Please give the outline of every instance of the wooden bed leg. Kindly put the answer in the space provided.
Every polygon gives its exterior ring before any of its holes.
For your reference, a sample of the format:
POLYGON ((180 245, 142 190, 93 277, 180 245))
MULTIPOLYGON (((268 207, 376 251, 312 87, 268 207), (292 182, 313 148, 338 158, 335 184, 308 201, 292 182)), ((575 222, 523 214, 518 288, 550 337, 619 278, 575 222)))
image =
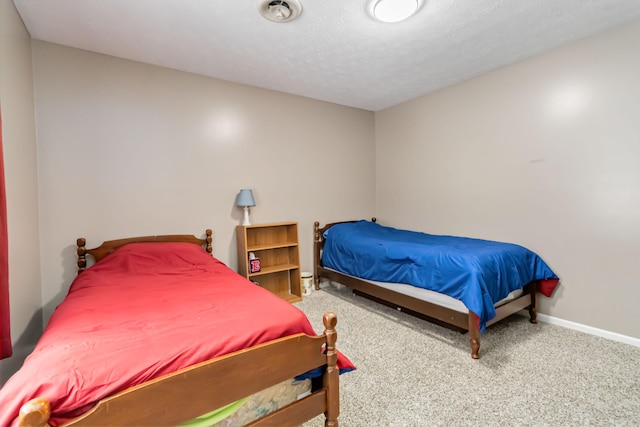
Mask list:
POLYGON ((471 351, 471 357, 474 359, 479 359, 480 341, 480 336, 479 317, 473 312, 469 311, 469 336, 471 351))
POLYGON ((323 384, 327 391, 327 400, 325 416, 325 427, 338 427, 339 405, 339 369, 337 366, 337 354, 335 345, 337 338, 337 334, 335 329, 337 322, 337 318, 335 314, 331 312, 326 312, 323 317, 323 321, 325 328, 324 334, 326 335, 327 344, 326 345, 327 368, 323 376, 323 384))
POLYGON ((529 307, 530 322, 537 325, 537 313, 538 309, 537 304, 537 283, 532 283, 528 286, 530 287, 529 291, 531 298, 531 304, 529 307))
POLYGON ((18 426, 23 427, 50 427, 49 423, 48 423, 50 415, 50 404, 48 399, 42 398, 35 398, 23 405, 20 410, 19 417, 18 426))

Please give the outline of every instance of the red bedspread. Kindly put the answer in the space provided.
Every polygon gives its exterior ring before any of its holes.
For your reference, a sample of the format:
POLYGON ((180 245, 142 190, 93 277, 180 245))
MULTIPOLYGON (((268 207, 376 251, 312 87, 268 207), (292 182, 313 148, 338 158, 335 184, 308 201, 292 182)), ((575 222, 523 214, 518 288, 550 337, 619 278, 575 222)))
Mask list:
MULTIPOLYGON (((302 332, 311 335, 315 333, 304 313, 287 302, 248 281, 208 254, 196 245, 187 243, 138 243, 124 246, 78 276, 72 284, 68 295, 54 312, 38 344, 23 366, 0 390, 0 427, 14 423, 21 405, 35 397, 45 397, 51 400, 52 424, 58 424, 84 411, 98 400, 115 392, 208 359, 280 337, 302 332)), ((338 364, 348 368, 352 366, 342 354, 338 364)))

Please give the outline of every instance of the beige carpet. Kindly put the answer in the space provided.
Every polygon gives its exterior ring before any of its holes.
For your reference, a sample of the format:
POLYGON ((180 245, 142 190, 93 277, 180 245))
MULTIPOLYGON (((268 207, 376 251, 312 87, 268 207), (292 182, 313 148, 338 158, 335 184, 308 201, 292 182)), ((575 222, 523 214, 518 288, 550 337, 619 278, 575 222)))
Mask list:
MULTIPOLYGON (((334 311, 338 316, 338 348, 354 362, 359 369, 341 376, 341 406, 340 425, 344 427, 374 426, 640 426, 640 348, 631 346, 544 323, 531 325, 525 317, 516 315, 491 327, 482 335, 480 360, 472 360, 469 353, 468 336, 444 328, 354 295, 345 287, 328 283, 296 305, 305 312, 318 332, 322 331, 322 316, 325 311, 334 311)), ((323 420, 319 417, 304 425, 308 427, 323 426, 323 420)))

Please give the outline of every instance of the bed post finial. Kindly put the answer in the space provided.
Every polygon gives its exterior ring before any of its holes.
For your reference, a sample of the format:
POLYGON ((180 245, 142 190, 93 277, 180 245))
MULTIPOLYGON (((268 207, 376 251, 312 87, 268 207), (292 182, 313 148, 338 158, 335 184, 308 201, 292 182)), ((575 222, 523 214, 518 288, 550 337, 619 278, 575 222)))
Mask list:
POLYGON ((50 404, 48 399, 44 398, 35 398, 24 404, 20 409, 19 416, 18 426, 23 427, 49 427, 50 409, 50 404))
POLYGON ((205 233, 206 235, 206 251, 210 254, 212 254, 212 230, 207 228, 205 233))
POLYGON ((318 273, 318 268, 320 261, 321 234, 320 231, 320 223, 316 220, 314 223, 314 250, 313 255, 314 259, 313 266, 313 278, 315 290, 319 290, 320 289, 318 273))
POLYGON ((79 273, 83 272, 86 268, 86 242, 85 238, 78 238, 76 244, 77 242, 77 251, 78 261, 77 259, 78 273, 79 273))
POLYGON ((337 333, 335 329, 337 322, 337 317, 335 313, 331 312, 326 312, 323 317, 323 321, 325 328, 324 334, 326 337, 326 346, 327 368, 324 373, 323 378, 324 385, 328 391, 325 418, 325 427, 338 427, 339 405, 339 369, 337 366, 337 353, 335 344, 337 339, 337 333))

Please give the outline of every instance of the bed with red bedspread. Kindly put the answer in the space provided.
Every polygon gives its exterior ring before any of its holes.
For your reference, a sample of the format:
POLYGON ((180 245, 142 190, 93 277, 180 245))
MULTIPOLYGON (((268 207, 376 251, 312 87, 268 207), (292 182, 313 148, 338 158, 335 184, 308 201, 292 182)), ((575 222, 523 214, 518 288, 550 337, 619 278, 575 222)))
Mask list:
MULTIPOLYGON (((118 248, 78 276, 71 285, 67 296, 54 312, 39 342, 20 370, 0 390, 0 425, 18 425, 18 413, 24 404, 34 398, 46 398, 50 407, 52 425, 62 425, 91 410, 103 399, 204 362, 296 334, 307 336, 316 335, 305 314, 295 307, 242 277, 206 252, 200 245, 184 242, 134 242, 118 248)), ((176 418, 165 408, 161 408, 154 420, 155 425, 172 425, 176 418)), ((343 372, 354 368, 350 361, 334 349, 330 349, 339 369, 343 372)), ((319 356, 329 357, 328 345, 316 349, 319 356)), ((283 357, 297 358, 295 354, 276 355, 272 358, 275 362, 283 357)), ((199 413, 195 409, 180 420, 186 421, 199 413)), ((335 377, 332 381, 336 389, 330 393, 337 397, 337 381, 335 377)), ((293 374, 304 376, 308 366, 302 371, 293 374)))

